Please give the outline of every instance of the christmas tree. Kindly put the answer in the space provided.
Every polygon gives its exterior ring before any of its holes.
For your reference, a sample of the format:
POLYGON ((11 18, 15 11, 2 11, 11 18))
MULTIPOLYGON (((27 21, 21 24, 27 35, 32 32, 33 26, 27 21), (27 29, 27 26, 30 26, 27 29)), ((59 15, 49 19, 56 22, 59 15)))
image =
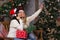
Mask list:
POLYGON ((9 17, 10 14, 9 13, 11 9, 17 8, 19 4, 24 6, 27 2, 27 0, 9 0, 9 2, 3 3, 1 7, 0 5, 0 16, 3 16, 1 15, 8 17, 9 17))
POLYGON ((60 10, 60 1, 59 0, 44 0, 44 8, 43 11, 41 12, 41 14, 39 14, 39 16, 38 16, 38 21, 35 24, 37 26, 37 30, 40 30, 42 28, 45 31, 43 32, 43 38, 44 40, 60 40, 59 37, 60 37, 60 34, 56 32, 59 30, 60 31, 60 29, 58 29, 58 27, 56 26, 56 20, 59 15, 59 14, 60 13, 59 10, 60 10), (58 30, 57 30, 58 29, 58 30))

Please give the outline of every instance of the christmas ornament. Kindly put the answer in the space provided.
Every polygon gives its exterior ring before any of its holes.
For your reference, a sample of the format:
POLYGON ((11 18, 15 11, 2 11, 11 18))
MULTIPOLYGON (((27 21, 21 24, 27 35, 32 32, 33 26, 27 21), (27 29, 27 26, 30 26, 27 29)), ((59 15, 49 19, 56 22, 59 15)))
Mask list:
POLYGON ((59 2, 60 2, 60 0, 56 0, 59 2))
POLYGON ((50 17, 53 18, 53 16, 50 17))
POLYGON ((8 12, 8 10, 4 10, 7 12, 8 12))
POLYGON ((18 6, 22 6, 21 2, 18 6))

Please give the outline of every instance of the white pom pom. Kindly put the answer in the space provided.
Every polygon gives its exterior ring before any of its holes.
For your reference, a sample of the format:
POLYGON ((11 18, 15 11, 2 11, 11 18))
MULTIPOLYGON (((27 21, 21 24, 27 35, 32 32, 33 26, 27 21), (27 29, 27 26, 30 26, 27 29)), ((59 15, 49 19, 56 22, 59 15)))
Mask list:
POLYGON ((16 16, 16 14, 11 15, 14 16, 16 16))
POLYGON ((53 16, 50 17, 53 18, 53 16))

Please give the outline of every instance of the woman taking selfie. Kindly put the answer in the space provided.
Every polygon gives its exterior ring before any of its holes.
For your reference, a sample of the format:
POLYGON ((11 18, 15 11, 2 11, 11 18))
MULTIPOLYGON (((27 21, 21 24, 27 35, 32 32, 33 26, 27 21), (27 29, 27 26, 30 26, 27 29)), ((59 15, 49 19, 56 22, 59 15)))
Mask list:
MULTIPOLYGON (((16 13, 16 17, 15 17, 11 20, 9 32, 7 37, 12 38, 14 38, 14 40, 23 40, 25 39, 17 38, 16 37, 16 31, 17 29, 22 30, 27 29, 25 28, 29 28, 28 27, 31 22, 32 21, 39 15, 43 8, 43 4, 41 4, 40 9, 35 12, 32 16, 26 17, 26 15, 24 11, 25 10, 19 10, 17 9, 16 13)), ((36 38, 34 34, 32 33, 28 35, 32 36, 31 37, 31 40, 36 40, 36 38)))

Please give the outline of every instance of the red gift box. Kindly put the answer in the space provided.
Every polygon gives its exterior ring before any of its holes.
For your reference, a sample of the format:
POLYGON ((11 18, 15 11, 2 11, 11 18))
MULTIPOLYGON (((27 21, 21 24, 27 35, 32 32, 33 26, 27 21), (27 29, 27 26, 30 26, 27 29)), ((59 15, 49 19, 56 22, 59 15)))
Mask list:
POLYGON ((24 30, 17 30, 16 32, 16 36, 17 38, 21 38, 26 39, 27 37, 27 32, 24 30))

